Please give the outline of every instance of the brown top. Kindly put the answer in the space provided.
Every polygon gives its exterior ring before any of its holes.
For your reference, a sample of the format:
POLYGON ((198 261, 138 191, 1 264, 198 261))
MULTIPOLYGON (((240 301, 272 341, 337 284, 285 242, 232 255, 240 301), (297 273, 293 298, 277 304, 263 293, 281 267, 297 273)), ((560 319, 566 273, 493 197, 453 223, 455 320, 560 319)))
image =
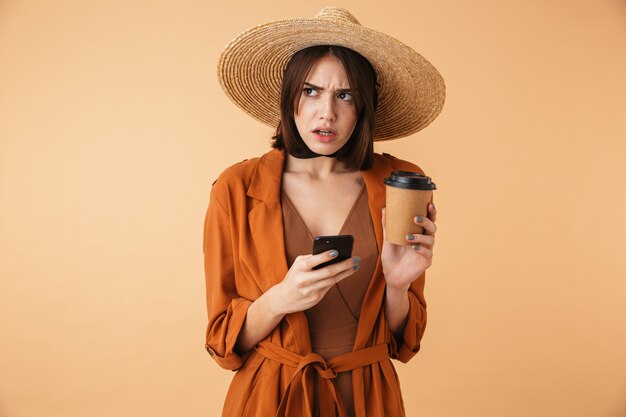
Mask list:
MULTIPOLYGON (((354 236, 353 255, 361 257, 359 270, 330 289, 318 304, 304 312, 307 318, 313 353, 317 353, 327 361, 332 358, 352 351, 356 337, 361 306, 375 268, 378 256, 375 234, 367 202, 367 190, 363 185, 341 229, 338 234, 350 234, 354 236)), ((281 192, 286 255, 288 266, 292 265, 298 255, 310 254, 314 237, 286 193, 281 192)), ((340 372, 334 380, 348 416, 355 416, 351 372, 340 372)), ((314 415, 320 415, 316 409, 314 415)))

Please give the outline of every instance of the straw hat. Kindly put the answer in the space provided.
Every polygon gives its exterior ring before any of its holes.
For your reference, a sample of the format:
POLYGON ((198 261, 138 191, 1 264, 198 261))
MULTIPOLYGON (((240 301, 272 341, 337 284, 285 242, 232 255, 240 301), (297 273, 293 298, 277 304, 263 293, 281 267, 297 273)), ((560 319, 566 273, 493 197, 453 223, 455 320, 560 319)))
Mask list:
POLYGON ((424 128, 435 119, 443 107, 445 95, 445 85, 442 77, 435 67, 414 50, 388 35, 364 27, 345 9, 330 7, 322 9, 314 18, 299 18, 276 21, 254 27, 240 34, 227 45, 221 54, 218 65, 218 77, 221 85, 229 98, 248 114, 260 121, 275 128, 280 121, 280 94, 283 72, 292 55, 298 51, 314 45, 339 45, 352 49, 367 58, 376 70, 379 87, 379 97, 375 123, 374 140, 382 141, 408 136, 424 128))

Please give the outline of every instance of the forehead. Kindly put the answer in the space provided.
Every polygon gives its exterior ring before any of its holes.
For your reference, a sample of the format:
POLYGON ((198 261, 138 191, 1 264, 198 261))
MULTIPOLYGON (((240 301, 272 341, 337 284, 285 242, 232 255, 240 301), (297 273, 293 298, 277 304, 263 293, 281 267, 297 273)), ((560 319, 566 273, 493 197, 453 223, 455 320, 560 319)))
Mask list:
POLYGON ((325 55, 316 61, 311 67, 304 81, 315 83, 316 82, 337 83, 349 85, 347 74, 343 64, 340 59, 332 55, 325 55))

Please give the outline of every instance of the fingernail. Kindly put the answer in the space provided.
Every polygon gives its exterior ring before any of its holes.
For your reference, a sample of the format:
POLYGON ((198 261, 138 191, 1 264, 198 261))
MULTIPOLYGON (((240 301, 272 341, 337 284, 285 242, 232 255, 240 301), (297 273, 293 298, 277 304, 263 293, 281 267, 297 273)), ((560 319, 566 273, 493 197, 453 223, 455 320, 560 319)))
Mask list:
POLYGON ((407 240, 412 240, 414 239, 414 235, 413 234, 409 234, 406 236, 407 240))
POLYGON ((358 270, 360 265, 358 263, 354 265, 353 268, 356 272, 358 270))
POLYGON ((353 263, 358 265, 360 261, 360 257, 359 256, 355 256, 354 258, 353 256, 353 263))
POLYGON ((432 209, 435 209, 435 207, 434 203, 431 203, 432 209))
POLYGON ((416 218, 415 218, 418 223, 422 223, 423 221, 423 217, 421 216, 416 216, 416 218))
POLYGON ((412 246, 413 250, 417 251, 418 249, 419 251, 420 245, 414 245, 412 246))
POLYGON ((328 254, 332 257, 334 257, 338 256, 338 251, 334 250, 333 250, 328 254))

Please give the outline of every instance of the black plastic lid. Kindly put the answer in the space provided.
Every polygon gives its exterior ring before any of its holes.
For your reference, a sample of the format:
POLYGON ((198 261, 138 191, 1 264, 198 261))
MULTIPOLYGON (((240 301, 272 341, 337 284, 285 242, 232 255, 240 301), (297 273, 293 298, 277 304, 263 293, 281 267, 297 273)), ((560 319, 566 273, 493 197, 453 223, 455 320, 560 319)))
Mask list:
POLYGON ((407 189, 422 190, 436 190, 436 185, 432 182, 431 178, 416 172, 402 171, 393 171, 388 178, 384 178, 384 183, 389 186, 407 189))

